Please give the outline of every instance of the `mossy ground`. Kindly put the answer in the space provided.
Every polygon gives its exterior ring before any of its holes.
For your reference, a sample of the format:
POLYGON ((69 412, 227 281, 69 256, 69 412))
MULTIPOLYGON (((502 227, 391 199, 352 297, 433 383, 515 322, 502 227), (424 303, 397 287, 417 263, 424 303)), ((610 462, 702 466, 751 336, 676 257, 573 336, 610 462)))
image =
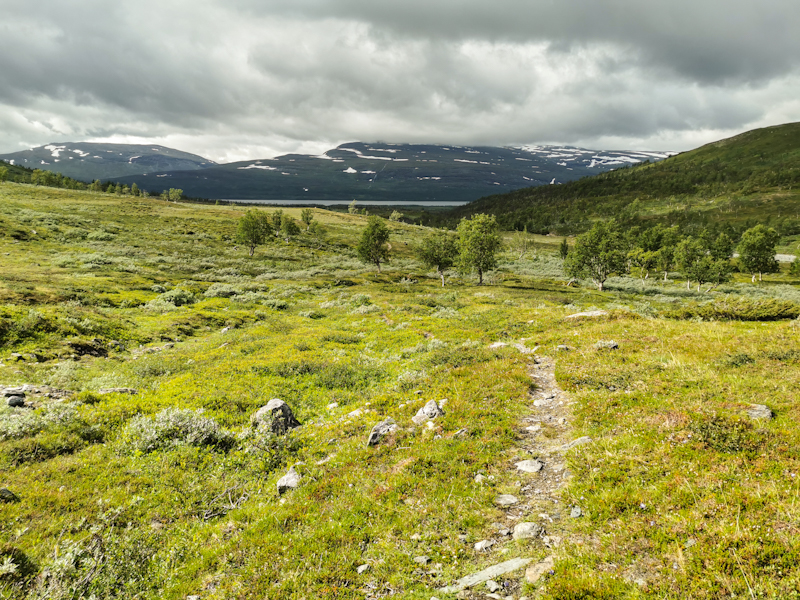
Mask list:
MULTIPOLYGON (((519 341, 557 358, 557 377, 575 400, 575 436, 590 435, 596 442, 569 451, 572 478, 562 500, 582 506, 585 517, 570 520, 554 573, 523 593, 554 598, 662 598, 795 597, 800 586, 798 418, 800 344, 795 321, 749 322, 665 318, 679 305, 708 298, 675 284, 616 279, 605 293, 565 286, 554 254, 560 238, 540 238, 523 258, 511 251, 484 287, 454 275, 445 289, 413 260, 412 247, 427 230, 391 222, 393 261, 381 276, 356 261, 353 248, 365 217, 314 211, 326 230, 324 237, 301 236, 259 247, 253 259, 232 241, 240 210, 2 184, 0 192, 2 278, 0 282, 0 384, 38 383, 75 391, 73 413, 36 431, 0 440, 1 486, 15 491, 22 501, 0 504, 0 567, 7 556, 16 569, 0 573, 0 594, 10 597, 186 598, 285 598, 446 597, 435 590, 476 569, 517 556, 542 558, 547 550, 536 542, 508 542, 503 553, 476 554, 471 548, 500 516, 492 497, 518 490, 520 477, 507 469, 519 456, 519 424, 529 402, 528 357, 512 347, 488 349, 492 341, 519 341), (176 445, 147 454, 132 452, 120 440, 127 424, 137 415, 155 415, 165 408, 198 409, 240 438, 231 448, 176 445), (303 424, 281 443, 263 448, 245 441, 252 413, 274 396, 287 401, 303 424), (446 400, 446 415, 429 428, 411 428, 411 417, 428 399, 446 400), (377 447, 365 446, 370 427, 387 416, 401 428, 377 447), (303 476, 301 488, 279 497, 274 483, 293 464, 303 476), (750 422, 743 413, 750 403, 768 404, 778 415, 769 422, 750 422), (609 317, 573 321, 563 317, 589 307, 609 308, 609 317), (595 351, 594 342, 611 339, 620 343, 617 351, 595 351), (137 395, 97 393, 108 387, 136 387, 137 395), (107 356, 80 355, 87 345, 106 350, 107 356), (175 288, 195 302, 175 306, 175 288), (473 482, 477 472, 493 476, 486 485, 473 482), (421 554, 432 558, 425 568, 411 560, 421 554)), ((740 282, 725 288, 724 295, 796 301, 796 289, 787 275, 777 275, 758 287, 740 282)), ((57 401, 38 399, 42 415, 57 401)))

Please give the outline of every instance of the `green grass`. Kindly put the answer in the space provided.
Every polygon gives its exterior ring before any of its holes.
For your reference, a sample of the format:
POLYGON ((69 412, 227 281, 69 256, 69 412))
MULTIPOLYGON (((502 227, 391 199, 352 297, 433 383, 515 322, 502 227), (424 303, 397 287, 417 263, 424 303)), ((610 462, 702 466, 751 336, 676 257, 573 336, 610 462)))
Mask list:
POLYGON ((0 236, 0 384, 41 383, 76 392, 66 400, 39 399, 35 411, 0 413, 0 486, 14 490, 21 502, 0 504, 0 597, 97 598, 363 598, 369 595, 429 599, 440 588, 477 569, 518 556, 542 558, 550 552, 538 542, 507 542, 507 553, 476 554, 472 548, 504 517, 491 501, 496 494, 519 492, 519 476, 508 468, 521 455, 520 419, 530 414, 528 357, 512 347, 489 349, 490 342, 519 340, 557 358, 557 378, 574 398, 574 436, 590 435, 596 442, 569 451, 571 478, 561 504, 582 506, 585 517, 559 521, 564 537, 553 574, 519 592, 551 598, 688 598, 791 597, 800 583, 796 501, 800 491, 797 330, 795 326, 796 284, 785 272, 754 286, 745 276, 712 295, 686 291, 683 283, 614 279, 606 292, 565 286, 554 238, 532 238, 533 250, 507 253, 485 287, 451 273, 447 289, 413 260, 412 249, 427 229, 391 222, 393 259, 381 275, 356 261, 353 247, 366 218, 315 210, 326 231, 323 241, 305 235, 260 246, 252 259, 232 241, 241 209, 2 184, 0 188, 0 219, 25 237, 0 236), (302 426, 279 439, 252 428, 251 415, 275 396, 290 404, 302 426), (448 400, 433 429, 412 427, 411 417, 430 399, 448 400), (401 427, 376 447, 365 445, 371 426, 389 416, 401 427), (276 481, 293 465, 303 476, 301 488, 278 496, 276 481), (750 403, 768 404, 778 415, 770 422, 750 422, 744 413, 750 403), (572 322, 563 317, 590 308, 608 308, 609 316, 572 322), (595 351, 595 341, 617 340, 617 351, 595 351), (99 393, 100 388, 135 387, 135 394, 99 393), (412 561, 422 554, 432 558, 426 569, 412 561), (473 481, 478 472, 494 478, 481 486, 473 481))

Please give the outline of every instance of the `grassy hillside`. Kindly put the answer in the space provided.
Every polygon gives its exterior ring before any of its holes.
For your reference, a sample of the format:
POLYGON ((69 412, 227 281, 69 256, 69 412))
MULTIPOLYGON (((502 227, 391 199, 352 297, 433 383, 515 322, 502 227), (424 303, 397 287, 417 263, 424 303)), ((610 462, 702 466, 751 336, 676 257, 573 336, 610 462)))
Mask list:
POLYGON ((353 249, 366 217, 314 210, 325 231, 259 247, 252 258, 232 241, 242 208, 202 206, 0 183, 0 386, 28 384, 27 408, 0 407, 0 486, 17 496, 0 502, 0 596, 11 598, 188 598, 456 598, 439 590, 471 572, 511 559, 555 557, 554 567, 536 583, 527 583, 521 571, 497 578, 506 595, 554 598, 788 598, 800 588, 796 500, 800 491, 800 429, 797 321, 785 319, 761 322, 707 318, 800 314, 800 292, 787 273, 768 276, 761 286, 736 281, 712 296, 686 291, 682 282, 609 281, 608 293, 567 286, 551 238, 533 237, 522 258, 509 237, 509 250, 481 288, 471 276, 449 273, 447 288, 413 261, 411 249, 429 230, 390 222, 393 259, 381 276, 358 262, 353 249), (538 356, 555 358, 557 380, 572 396, 563 421, 548 420, 533 374, 538 356), (254 411, 276 397, 287 401, 302 425, 287 436, 270 436, 250 425, 254 411), (586 435, 594 441, 565 452, 569 471, 556 473, 538 447, 586 435), (547 537, 514 540, 503 532, 521 520, 541 524, 547 537), (372 426, 390 416, 400 427, 375 447, 365 444, 372 426), (445 414, 426 426, 410 419, 430 399, 443 403, 445 414), (302 477, 299 487, 279 496, 275 483, 293 466, 302 477), (777 417, 754 422, 745 415, 751 404, 768 404, 777 417), (541 473, 520 473, 514 463, 538 457, 546 463, 541 473), (525 500, 511 510, 496 506, 497 494, 513 494, 525 500), (589 308, 606 308, 607 315, 576 320, 567 316, 589 308), (599 340, 616 340, 618 350, 596 350, 599 340), (487 552, 473 548, 482 539, 496 542, 487 552), (546 483, 555 476, 565 487, 551 490, 546 483))
POLYGON ((505 227, 545 233, 549 231, 567 232, 585 230, 590 219, 614 216, 629 219, 635 215, 671 223, 729 222, 737 225, 765 216, 782 225, 786 233, 796 233, 800 225, 800 122, 752 131, 671 157, 658 163, 638 165, 559 185, 525 189, 501 195, 489 196, 453 211, 453 218, 481 212, 493 212, 505 227))

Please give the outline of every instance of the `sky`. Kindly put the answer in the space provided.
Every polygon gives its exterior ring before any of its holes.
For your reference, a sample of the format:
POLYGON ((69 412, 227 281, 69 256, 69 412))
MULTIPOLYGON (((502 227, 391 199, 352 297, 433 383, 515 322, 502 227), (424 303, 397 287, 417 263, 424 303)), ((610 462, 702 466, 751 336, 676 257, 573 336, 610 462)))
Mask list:
POLYGON ((596 149, 685 150, 754 128, 800 120, 800 3, 796 0, 331 0, 137 0, 131 3, 102 0, 0 0, 0 154, 54 142, 85 141, 161 144, 223 162, 272 157, 290 152, 317 153, 349 141, 475 145, 571 144, 596 149))

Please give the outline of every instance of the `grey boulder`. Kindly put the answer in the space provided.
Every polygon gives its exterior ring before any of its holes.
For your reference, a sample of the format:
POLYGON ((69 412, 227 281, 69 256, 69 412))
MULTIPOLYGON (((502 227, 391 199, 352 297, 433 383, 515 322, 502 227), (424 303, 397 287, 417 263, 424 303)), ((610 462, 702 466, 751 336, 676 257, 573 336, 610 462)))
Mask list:
POLYGON ((444 412, 435 400, 431 400, 420 409, 412 419, 413 422, 418 426, 422 425, 425 421, 435 419, 436 417, 444 415, 444 412))
POLYGON ((372 446, 376 445, 387 435, 398 429, 398 426, 392 418, 387 418, 374 426, 371 431, 368 438, 367 445, 372 446))
POLYGON ((537 523, 527 522, 515 524, 512 537, 516 540, 535 538, 540 536, 543 532, 542 526, 537 523))
POLYGON ((18 408, 19 407, 24 407, 25 403, 24 396, 14 395, 16 396, 9 396, 7 400, 7 406, 12 407, 18 408))
POLYGON ((258 409, 252 418, 252 423, 254 427, 262 426, 268 428, 277 435, 282 435, 288 432, 289 429, 295 428, 300 426, 300 424, 293 414, 290 408, 283 400, 275 398, 269 401, 265 406, 258 409))
POLYGON ((773 411, 765 405, 752 404, 747 411, 748 416, 753 420, 757 420, 761 419, 768 420, 772 419, 774 415, 773 411))
POLYGON ((5 502, 20 502, 18 496, 6 488, 0 488, 0 501, 5 502))
POLYGON ((296 471, 294 467, 291 467, 287 473, 277 481, 277 487, 278 493, 282 495, 285 492, 291 489, 295 489, 300 486, 301 475, 296 471))

